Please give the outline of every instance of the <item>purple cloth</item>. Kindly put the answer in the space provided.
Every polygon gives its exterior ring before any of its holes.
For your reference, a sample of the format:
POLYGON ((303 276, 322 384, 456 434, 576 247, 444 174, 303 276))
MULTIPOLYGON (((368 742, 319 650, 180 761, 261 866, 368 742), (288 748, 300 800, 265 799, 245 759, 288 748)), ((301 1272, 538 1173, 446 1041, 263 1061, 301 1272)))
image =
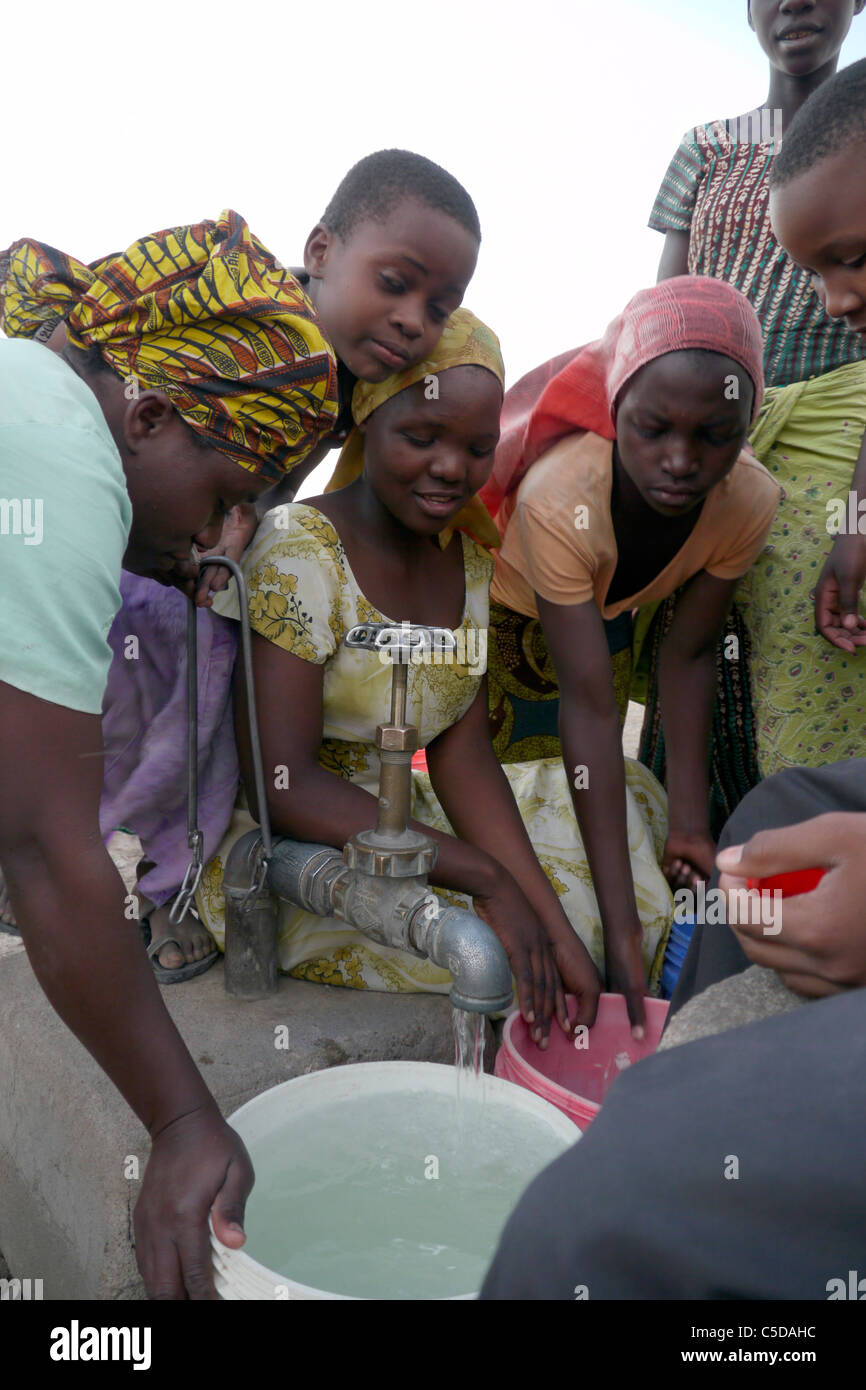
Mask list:
MULTIPOLYGON (((146 856, 156 865, 141 877, 140 890, 159 907, 179 890, 190 856, 187 835, 187 714, 185 642, 188 600, 176 590, 123 571, 120 588, 123 601, 108 636, 113 655, 103 705, 102 727, 106 752, 104 785, 100 808, 100 828, 106 839, 120 825, 139 836, 146 856)), ((198 609, 198 673, 199 825, 203 833, 205 862, 215 852, 229 824, 240 776, 233 727, 231 684, 237 645, 237 625, 207 609, 198 609)))

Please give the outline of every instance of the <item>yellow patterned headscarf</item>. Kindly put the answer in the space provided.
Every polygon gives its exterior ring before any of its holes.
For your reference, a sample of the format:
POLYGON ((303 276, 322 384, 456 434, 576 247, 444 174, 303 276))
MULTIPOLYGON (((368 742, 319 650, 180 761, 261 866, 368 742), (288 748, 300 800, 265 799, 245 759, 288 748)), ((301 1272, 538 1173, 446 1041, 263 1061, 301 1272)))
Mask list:
POLYGON ((105 362, 121 377, 166 393, 183 419, 216 448, 248 471, 276 481, 310 453, 320 438, 332 429, 339 411, 336 358, 319 325, 314 307, 296 279, 276 261, 237 213, 227 209, 218 220, 168 229, 140 239, 125 252, 86 265, 42 243, 22 239, 0 254, 0 325, 8 336, 46 340, 62 319, 72 345, 85 349, 97 345, 105 362))
MULTIPOLYGON (((412 386, 449 368, 464 365, 480 365, 491 371, 504 387, 505 371, 498 337, 468 309, 460 308, 452 313, 435 348, 427 359, 378 383, 358 381, 353 391, 352 414, 357 427, 384 402, 412 386)), ((501 544, 499 533, 483 503, 476 496, 458 513, 440 534, 440 543, 446 547, 455 529, 465 530, 484 546, 494 548, 501 544)), ((347 440, 325 492, 330 492, 346 486, 360 476, 363 470, 363 434, 355 427, 347 440)))

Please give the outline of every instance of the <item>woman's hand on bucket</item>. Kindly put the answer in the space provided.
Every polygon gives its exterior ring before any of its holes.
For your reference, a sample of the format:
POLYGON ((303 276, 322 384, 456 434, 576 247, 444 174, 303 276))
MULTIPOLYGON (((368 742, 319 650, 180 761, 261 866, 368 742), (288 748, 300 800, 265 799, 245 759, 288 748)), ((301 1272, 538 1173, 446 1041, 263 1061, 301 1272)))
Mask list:
POLYGON ((254 1181, 253 1168, 244 1145, 214 1106, 202 1107, 171 1122, 155 1136, 134 1216, 137 1262, 151 1300, 216 1300, 208 1220, 210 1214, 216 1235, 227 1247, 238 1248, 244 1244, 243 1220, 245 1204, 254 1181))
POLYGON ((566 919, 567 931, 548 931, 556 964, 566 993, 576 997, 577 1009, 574 1019, 568 1019, 567 1006, 563 1000, 565 1016, 557 1012, 559 1022, 567 1036, 573 1037, 576 1026, 581 1025, 591 1028, 595 1022, 602 985, 602 981, 589 953, 566 919))
POLYGON ((553 1013, 562 1021, 566 1019, 564 991, 550 943, 543 925, 517 883, 502 869, 499 881, 490 896, 474 896, 473 906, 478 916, 493 928, 506 950, 515 980, 519 1007, 534 1040, 542 1048, 546 1048, 553 1013))
POLYGON ((606 965, 607 987, 610 992, 620 993, 625 997, 628 1015, 632 1028, 632 1036, 638 1041, 644 1039, 646 1024, 645 1005, 646 979, 642 958, 642 926, 638 918, 635 924, 627 923, 604 932, 606 965))

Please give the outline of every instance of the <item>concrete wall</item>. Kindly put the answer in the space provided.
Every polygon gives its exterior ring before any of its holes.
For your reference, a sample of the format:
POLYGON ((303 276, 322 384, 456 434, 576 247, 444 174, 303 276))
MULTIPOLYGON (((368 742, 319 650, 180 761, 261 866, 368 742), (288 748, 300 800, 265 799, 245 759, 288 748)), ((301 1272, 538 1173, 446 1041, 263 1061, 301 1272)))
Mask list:
MULTIPOLYGON (((143 1174, 149 1146, 146 1132, 97 1065, 54 1013, 33 976, 24 952, 4 957, 0 973, 0 1247, 15 1278, 43 1279, 45 1299, 137 1299, 145 1297, 133 1254, 132 1215, 141 1182, 124 1176, 134 1155, 143 1174)), ((446 996, 390 995, 281 980, 279 993, 270 1000, 248 1003, 225 995, 221 962, 199 979, 163 989, 165 1001, 224 1114, 229 1114, 262 1090, 300 1074, 344 1063, 400 1059, 453 1063, 450 1004, 446 996), (288 1048, 274 1046, 286 1038, 281 1026, 288 1029, 288 1048)))

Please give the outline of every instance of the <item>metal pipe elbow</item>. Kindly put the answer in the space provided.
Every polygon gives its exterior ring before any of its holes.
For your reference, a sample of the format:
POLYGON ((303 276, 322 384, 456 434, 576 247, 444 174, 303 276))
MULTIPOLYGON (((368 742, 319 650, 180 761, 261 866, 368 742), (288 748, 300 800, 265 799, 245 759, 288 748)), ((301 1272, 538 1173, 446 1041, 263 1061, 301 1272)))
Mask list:
POLYGON ((468 910, 450 906, 433 917, 426 911, 416 915, 410 930, 412 944, 436 964, 450 972, 452 979, 451 1000, 453 1006, 474 1012, 491 1013, 509 1009, 514 1003, 511 970, 505 950, 492 928, 468 910))

